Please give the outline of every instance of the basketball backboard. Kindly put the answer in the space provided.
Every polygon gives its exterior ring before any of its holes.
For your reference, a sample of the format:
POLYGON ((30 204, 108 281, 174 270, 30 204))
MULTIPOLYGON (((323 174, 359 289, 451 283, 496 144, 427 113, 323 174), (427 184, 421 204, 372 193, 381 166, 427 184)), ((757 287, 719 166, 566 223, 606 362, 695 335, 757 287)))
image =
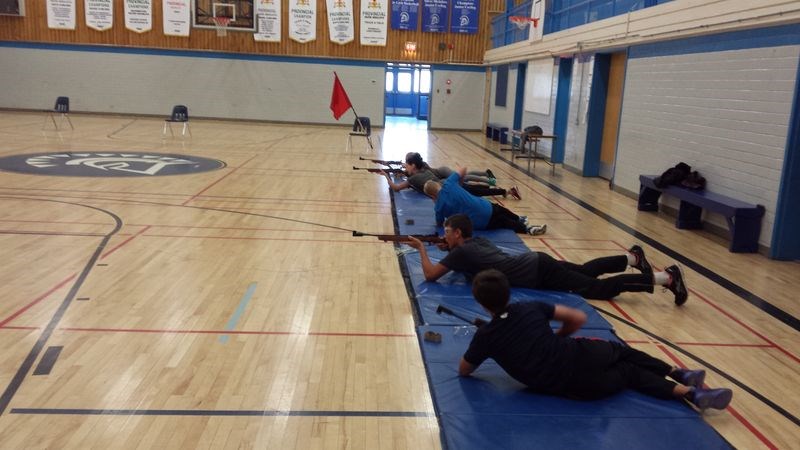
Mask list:
POLYGON ((256 24, 254 12, 254 0, 193 0, 194 5, 193 12, 193 26, 199 28, 207 28, 214 29, 218 27, 217 22, 213 19, 223 17, 230 19, 226 29, 233 31, 245 31, 256 32, 256 24))

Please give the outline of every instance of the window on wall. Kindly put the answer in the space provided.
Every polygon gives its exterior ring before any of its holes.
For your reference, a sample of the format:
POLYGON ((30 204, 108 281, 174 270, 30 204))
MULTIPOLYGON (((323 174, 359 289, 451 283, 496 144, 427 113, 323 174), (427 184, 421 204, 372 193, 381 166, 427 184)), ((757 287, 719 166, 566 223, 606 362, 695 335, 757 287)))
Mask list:
POLYGON ((412 89, 412 72, 399 72, 397 80, 397 92, 402 93, 410 93, 412 89))
POLYGON ((387 71, 385 75, 386 76, 385 89, 386 92, 391 92, 393 91, 394 83, 394 74, 390 72, 387 71))
POLYGON ((425 94, 429 94, 431 90, 431 72, 429 67, 425 66, 424 65, 419 78, 420 88, 419 92, 425 94))

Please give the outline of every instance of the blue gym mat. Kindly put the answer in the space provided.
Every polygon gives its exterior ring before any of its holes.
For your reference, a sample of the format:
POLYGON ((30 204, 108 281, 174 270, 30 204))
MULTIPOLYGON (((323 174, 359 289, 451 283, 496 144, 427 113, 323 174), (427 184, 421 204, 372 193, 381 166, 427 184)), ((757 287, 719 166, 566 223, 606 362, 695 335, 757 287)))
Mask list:
MULTIPOLYGON (((401 257, 405 263, 422 324, 417 330, 431 389, 439 416, 445 447, 453 449, 520 449, 543 448, 596 449, 638 448, 672 450, 679 448, 726 449, 733 448, 689 406, 679 401, 660 400, 629 390, 609 398, 588 402, 540 395, 532 392, 509 376, 492 360, 485 361, 471 377, 460 377, 457 373, 458 364, 476 329, 453 316, 436 314, 436 307, 442 305, 469 319, 480 317, 486 320, 488 316, 472 297, 469 284, 463 275, 451 272, 433 284, 424 280, 419 254, 408 247, 401 245, 401 257), (426 331, 434 331, 442 335, 442 343, 426 342, 421 338, 426 331)), ((575 335, 618 341, 612 326, 581 297, 570 293, 513 288, 512 301, 540 301, 563 304, 587 312, 587 324, 575 335)), ((442 230, 436 228, 432 200, 410 189, 393 194, 399 234, 442 234, 442 230)), ((504 251, 512 254, 529 250, 511 230, 476 231, 475 235, 489 238, 504 251)), ((446 254, 433 246, 427 246, 428 254, 435 262, 446 254)))

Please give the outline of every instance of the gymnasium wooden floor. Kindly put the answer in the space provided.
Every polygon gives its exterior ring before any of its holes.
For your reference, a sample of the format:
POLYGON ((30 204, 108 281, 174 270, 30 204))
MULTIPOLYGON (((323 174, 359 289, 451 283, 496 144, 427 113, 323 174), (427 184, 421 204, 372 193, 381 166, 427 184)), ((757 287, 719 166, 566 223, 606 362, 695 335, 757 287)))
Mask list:
MULTIPOLYGON (((390 197, 383 177, 350 169, 374 165, 356 159, 367 147, 356 139, 353 153, 346 153, 347 128, 193 120, 191 138, 161 138, 162 119, 121 116, 71 115, 75 131, 42 131, 44 115, 0 110, 0 156, 44 152, 144 152, 181 154, 223 160, 226 168, 192 175, 115 178, 58 177, 0 172, 0 233, 2 297, 0 304, 0 448, 440 448, 439 430, 415 333, 414 319, 393 246, 368 238, 352 237, 350 230, 393 233, 390 197)), ((706 420, 737 448, 800 448, 800 341, 798 332, 800 263, 776 262, 759 255, 731 254, 720 239, 701 232, 675 230, 669 217, 637 212, 635 201, 609 190, 604 180, 581 178, 559 167, 554 175, 539 164, 532 178, 505 162, 496 145, 477 132, 430 132, 399 124, 379 131, 381 146, 372 156, 400 160, 407 151, 417 150, 433 163, 492 169, 503 186, 519 185, 523 201, 504 200, 512 210, 549 225, 546 236, 523 238, 531 248, 576 261, 621 252, 634 243, 642 243, 652 263, 659 268, 672 263, 671 251, 686 258, 684 268, 691 294, 686 307, 676 308, 669 293, 622 295, 613 302, 597 302, 624 340, 676 364, 708 368, 707 384, 734 388, 734 401, 727 411, 706 413, 706 420)))

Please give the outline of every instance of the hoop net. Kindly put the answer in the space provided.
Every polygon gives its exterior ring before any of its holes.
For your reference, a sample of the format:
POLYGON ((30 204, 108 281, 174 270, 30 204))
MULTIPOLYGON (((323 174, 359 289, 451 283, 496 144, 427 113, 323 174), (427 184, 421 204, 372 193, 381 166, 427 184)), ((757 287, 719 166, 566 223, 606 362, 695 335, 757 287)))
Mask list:
POLYGON ((229 17, 220 16, 218 17, 212 17, 212 19, 215 23, 217 28, 216 27, 218 37, 223 37, 227 35, 227 29, 232 19, 229 17))
POLYGON ((538 27, 539 18, 535 18, 522 16, 511 16, 507 19, 521 30, 527 26, 532 23, 534 28, 538 27))

